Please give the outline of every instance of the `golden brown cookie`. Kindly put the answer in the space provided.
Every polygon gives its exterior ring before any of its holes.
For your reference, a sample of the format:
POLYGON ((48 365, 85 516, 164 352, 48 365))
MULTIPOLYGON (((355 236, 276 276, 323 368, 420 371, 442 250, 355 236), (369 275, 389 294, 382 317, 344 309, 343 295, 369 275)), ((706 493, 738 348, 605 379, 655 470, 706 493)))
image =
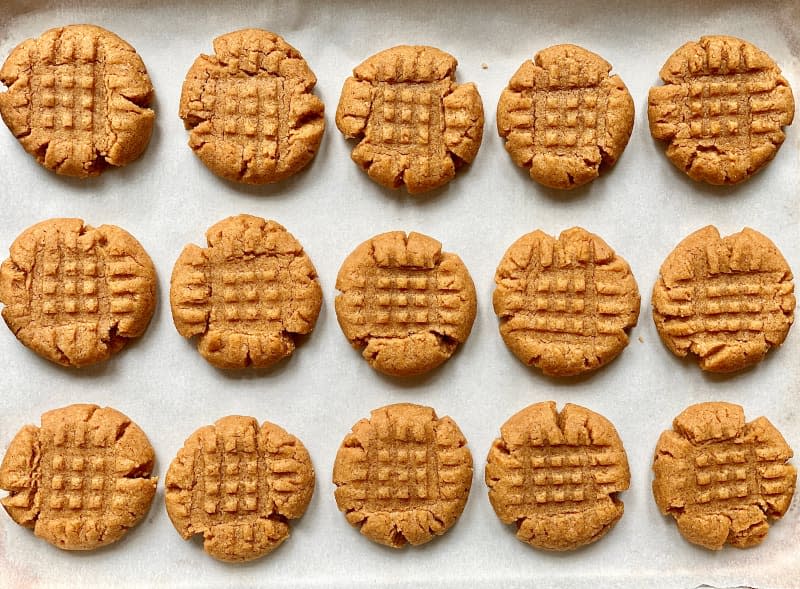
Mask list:
POLYGON ((442 186, 451 180, 460 166, 471 163, 477 154, 482 139, 484 118, 481 98, 474 83, 459 84, 455 82, 456 58, 436 48, 424 46, 396 46, 373 55, 353 70, 354 75, 345 81, 336 114, 336 125, 347 138, 360 140, 350 156, 374 180, 385 187, 398 188, 404 184, 410 194, 420 193, 442 186))
POLYGON ((333 472, 336 502, 350 524, 371 540, 395 548, 426 543, 451 528, 462 512, 468 497, 472 480, 472 458, 463 435, 455 422, 449 417, 438 418, 433 408, 405 403, 386 406, 372 411, 370 418, 360 420, 345 437, 336 456, 333 472))
POLYGON ((565 231, 556 239, 538 230, 521 237, 508 248, 495 273, 494 309, 500 321, 500 332, 505 342, 518 358, 526 364, 540 368, 545 374, 555 376, 570 376, 597 369, 614 359, 628 344, 628 331, 637 324, 640 300, 636 282, 626 261, 615 253, 601 238, 580 228, 576 227, 565 231))
POLYGON ((145 516, 156 490, 157 478, 150 476, 153 468, 154 452, 144 432, 126 416, 114 409, 85 404, 77 404, 43 413, 40 427, 26 425, 14 437, 0 466, 0 487, 10 493, 0 501, 13 520, 23 526, 33 528, 35 535, 59 548, 67 550, 91 550, 118 540, 145 516))
POLYGON ((712 184, 735 184, 746 180, 774 157, 785 138, 782 127, 792 123, 794 111, 794 101, 791 89, 776 63, 764 52, 747 41, 727 36, 704 36, 697 42, 688 42, 673 53, 661 69, 660 76, 666 85, 651 88, 648 101, 648 114, 651 133, 654 138, 668 142, 666 153, 674 165, 694 179, 712 184))
POLYGON ((253 417, 229 416, 217 420, 214 425, 202 427, 189 436, 167 471, 165 500, 167 512, 174 526, 184 539, 203 534, 205 551, 216 559, 232 562, 248 561, 263 556, 278 547, 289 535, 289 521, 302 516, 311 500, 315 483, 315 475, 308 452, 301 441, 275 424, 264 422, 260 427, 253 417))
POLYGON ((312 332, 321 307, 322 295, 315 268, 298 241, 280 224, 249 215, 237 215, 218 222, 206 232, 208 247, 204 249, 192 244, 186 246, 175 263, 171 279, 170 300, 174 324, 179 333, 185 337, 199 336, 197 347, 202 356, 217 368, 267 367, 293 353, 297 337, 312 332))
POLYGON ((335 301, 336 315, 343 332, 354 348, 363 350, 361 355, 376 369, 392 376, 407 376, 424 373, 442 364, 469 335, 476 313, 476 297, 474 285, 466 267, 457 255, 441 251, 441 244, 433 238, 414 232, 407 235, 401 230, 378 235, 362 243, 345 259, 338 273, 336 287, 340 292, 335 301))
POLYGON ((85 225, 81 219, 51 219, 31 226, 16 238, 10 248, 10 257, 0 265, 0 302, 6 305, 1 314, 8 326, 21 342, 41 356, 61 365, 79 367, 105 360, 125 346, 130 339, 141 336, 148 326, 156 305, 156 275, 151 259, 136 239, 121 228, 111 225, 103 225, 97 228, 85 225))
POLYGON ((630 476, 626 453, 618 434, 612 423, 602 416, 578 405, 566 404, 561 412, 557 412, 553 401, 534 404, 515 414, 501 428, 501 437, 495 440, 488 454, 485 476, 490 501, 498 517, 506 524, 517 524, 517 538, 537 548, 560 551, 571 550, 601 539, 623 515, 624 507, 617 494, 629 488, 630 476))
POLYGON ((566 44, 553 46, 540 51, 520 66, 501 95, 497 109, 497 126, 500 136, 506 140, 505 147, 517 165, 528 169, 532 179, 551 188, 570 189, 586 184, 599 176, 600 172, 612 166, 622 154, 628 142, 634 122, 634 103, 625 85, 618 75, 609 76, 612 66, 598 55, 578 46, 566 44))
POLYGON ((758 363, 771 348, 783 342, 793 321, 795 304, 793 276, 785 259, 775 245, 764 235, 749 228, 722 239, 715 226, 708 226, 693 233, 680 242, 663 263, 652 293, 653 319, 663 342, 677 356, 696 355, 701 369, 713 372, 730 372, 758 363))
POLYGON ((215 55, 200 55, 187 73, 181 94, 179 114, 190 134, 189 145, 212 172, 229 180, 252 184, 262 184, 280 181, 298 172, 312 160, 319 146, 324 130, 324 105, 313 93, 316 77, 298 51, 273 32, 257 29, 243 29, 217 37, 213 43, 215 55))
POLYGON ((663 515, 673 515, 685 540, 718 551, 726 543, 739 548, 754 546, 763 541, 769 530, 768 520, 780 519, 789 507, 794 492, 797 474, 795 467, 787 462, 794 454, 778 430, 763 416, 746 423, 742 407, 731 403, 713 402, 692 405, 675 418, 672 429, 662 432, 656 447, 653 465, 655 476, 652 485, 655 500, 663 515))
POLYGON ((153 96, 153 88, 143 62, 133 47, 112 32, 93 25, 71 25, 46 31, 41 37, 24 41, 13 50, 0 71, 0 80, 9 90, 0 94, 0 114, 10 130, 26 150, 43 166, 60 174, 82 177, 99 175, 107 166, 123 166, 138 158, 146 148, 151 135, 155 114, 149 107, 153 96))

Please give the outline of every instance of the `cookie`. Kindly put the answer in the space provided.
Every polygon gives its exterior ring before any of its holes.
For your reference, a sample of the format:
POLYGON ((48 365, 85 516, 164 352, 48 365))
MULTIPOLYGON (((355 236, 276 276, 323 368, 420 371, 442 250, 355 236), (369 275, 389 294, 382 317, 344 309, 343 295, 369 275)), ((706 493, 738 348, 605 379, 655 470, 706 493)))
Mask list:
POLYGON ((505 147, 517 165, 528 170, 532 179, 551 188, 570 189, 587 184, 616 162, 627 145, 634 122, 634 104, 626 86, 618 75, 610 75, 612 66, 597 54, 575 45, 563 44, 540 50, 532 60, 526 60, 512 77, 500 98, 497 109, 497 127, 499 135, 506 140, 505 147))
POLYGON ((324 130, 324 105, 313 92, 316 77, 298 51, 276 34, 261 29, 243 29, 217 37, 213 43, 214 55, 199 55, 188 72, 181 92, 179 114, 189 132, 189 145, 207 167, 218 176, 237 182, 259 184, 277 182, 295 174, 307 165, 317 152, 324 130))
POLYGON ((788 264, 776 246, 765 235, 748 228, 722 239, 716 227, 708 226, 693 233, 680 242, 663 263, 652 293, 653 319, 663 342, 677 356, 695 355, 702 369, 711 372, 732 372, 758 363, 771 348, 783 342, 793 321, 795 304, 793 277, 788 264))
POLYGON ((761 544, 769 531, 768 521, 781 518, 789 507, 794 492, 797 474, 795 467, 787 462, 794 454, 778 430, 764 416, 746 423, 742 407, 732 403, 712 402, 692 405, 675 418, 672 429, 662 432, 656 447, 653 465, 655 476, 652 485, 655 500, 662 514, 674 516, 680 532, 687 541, 714 550, 719 550, 727 543, 739 549, 761 544))
POLYGON ((426 543, 451 528, 462 512, 469 494, 472 478, 472 458, 465 439, 455 422, 449 417, 438 418, 433 408, 407 403, 386 406, 372 411, 370 418, 360 420, 345 437, 337 453, 333 471, 336 503, 350 524, 360 529, 361 534, 378 543, 395 548, 426 543))
POLYGON ((673 53, 662 68, 659 74, 665 85, 650 88, 648 103, 648 117, 652 137, 668 143, 666 153, 674 165, 695 180, 718 185, 739 183, 750 177, 774 157, 785 138, 782 127, 792 123, 794 112, 794 101, 791 89, 776 63, 764 52, 747 41, 727 36, 704 36, 697 42, 688 42, 673 53))
POLYGON ((151 259, 136 239, 121 228, 111 225, 94 228, 77 219, 50 219, 31 226, 16 238, 10 248, 10 257, 0 265, 0 300, 5 306, 1 314, 9 328, 23 344, 50 361, 66 366, 81 367, 105 360, 125 346, 130 339, 142 336, 148 325, 156 305, 156 273, 151 259))
POLYGON ((516 523, 518 539, 540 549, 559 551, 572 550, 599 540, 610 530, 623 515, 624 507, 617 494, 629 488, 630 474, 626 454, 621 440, 612 423, 602 416, 586 408, 567 403, 559 414, 553 401, 534 404, 515 414, 501 428, 501 437, 494 441, 488 455, 485 476, 490 501, 499 519, 506 524, 516 523))
POLYGON ((340 292, 335 301, 336 315, 343 332, 354 348, 362 350, 362 355, 376 370, 394 376, 408 376, 424 373, 444 363, 468 337, 476 314, 476 297, 474 285, 466 267, 457 255, 441 251, 441 244, 433 238, 413 232, 394 231, 378 235, 362 243, 345 259, 338 273, 336 287, 340 292))
POLYGON ((640 298, 636 282, 626 261, 615 253, 601 238, 580 228, 576 227, 565 231, 556 239, 538 230, 521 237, 508 248, 495 273, 494 309, 500 321, 500 333, 511 351, 525 364, 539 368, 548 376, 571 376, 600 368, 615 358, 628 345, 628 332, 638 321, 640 298))
POLYGON ((289 521, 302 517, 311 499, 315 483, 315 475, 308 452, 300 440, 273 423, 265 422, 260 426, 253 417, 227 416, 195 431, 185 442, 167 471, 165 498, 167 512, 175 528, 185 540, 202 533, 205 552, 217 559, 230 562, 243 562, 263 556, 278 547, 289 535, 289 521))
POLYGON ((0 487, 10 493, 0 501, 13 520, 20 525, 33 528, 35 534, 56 547, 67 550, 91 550, 117 541, 146 515, 156 490, 157 479, 151 476, 154 460, 154 452, 144 432, 126 416, 114 409, 85 404, 77 404, 43 413, 40 427, 26 425, 13 437, 0 468, 0 487))
POLYGON ((198 336, 197 348, 203 357, 218 368, 268 367, 293 353, 298 337, 312 332, 322 304, 321 289, 314 266, 298 241, 279 223, 249 215, 237 215, 219 222, 206 231, 207 249, 191 244, 186 246, 175 263, 171 279, 170 300, 175 327, 182 336, 189 338, 198 336))
POLYGON ((153 97, 153 88, 144 64, 134 48, 114 33, 93 25, 72 25, 48 30, 38 38, 25 40, 13 50, 0 70, 0 80, 9 89, 0 95, 0 114, 8 127, 27 152, 46 168, 59 174, 81 177, 96 176, 110 166, 123 166, 137 159, 148 145, 155 117, 154 111, 149 108, 153 97))
POLYGON ((404 184, 410 194, 416 194, 434 189, 450 182, 458 168, 473 161, 481 144, 484 120, 482 101, 474 83, 459 84, 455 82, 456 58, 436 48, 424 46, 397 46, 375 54, 355 68, 352 76, 345 81, 336 114, 336 126, 349 139, 358 139, 359 143, 352 151, 351 158, 377 183, 390 188, 398 188, 404 184))

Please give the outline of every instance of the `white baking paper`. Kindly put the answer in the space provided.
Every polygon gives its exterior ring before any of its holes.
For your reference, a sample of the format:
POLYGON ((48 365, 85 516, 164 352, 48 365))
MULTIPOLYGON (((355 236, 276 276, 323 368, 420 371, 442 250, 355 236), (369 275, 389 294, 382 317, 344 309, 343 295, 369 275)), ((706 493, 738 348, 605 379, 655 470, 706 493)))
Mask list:
POLYGON ((135 235, 151 255, 158 271, 160 303, 146 335, 107 363, 83 370, 62 369, 30 352, 0 328, 0 449, 4 452, 16 431, 50 409, 84 401, 113 406, 133 418, 148 434, 156 450, 160 488, 147 518, 118 544, 90 553, 61 552, 0 515, 0 585, 10 587, 80 586, 481 587, 692 588, 703 585, 784 589, 800 586, 800 508, 797 500, 759 548, 711 552, 684 542, 671 518, 661 517, 651 496, 651 457, 659 434, 685 406, 702 401, 725 400, 742 404, 749 418, 766 415, 800 451, 798 400, 800 326, 756 368, 731 376, 704 375, 693 362, 676 359, 660 342, 650 314, 650 292, 662 260, 685 235, 712 222, 726 235, 749 225, 771 236, 796 271, 800 269, 800 122, 794 124, 774 162, 737 188, 697 184, 673 167, 647 130, 647 88, 659 82, 658 69, 677 47, 704 34, 731 34, 750 40, 773 56, 796 91, 800 88, 800 6, 797 2, 529 1, 230 2, 203 0, 50 2, 31 0, 5 0, 0 7, 0 55, 3 59, 18 42, 61 24, 92 22, 116 32, 139 50, 156 88, 157 123, 149 148, 138 162, 88 181, 59 177, 40 167, 5 130, 0 129, 0 242, 3 253, 25 227, 49 217, 76 216, 91 224, 115 223, 135 235), (173 328, 168 303, 169 274, 185 243, 204 244, 204 230, 223 217, 245 212, 280 221, 299 239, 316 265, 324 292, 324 306, 315 330, 290 359, 270 371, 223 372, 212 368, 173 328), (212 38, 243 27, 262 27, 280 34, 301 51, 318 77, 317 93, 325 103, 327 129, 317 157, 306 171, 277 185, 248 188, 216 178, 191 151, 177 110, 183 77, 198 53, 212 51, 212 38), (552 235, 576 224, 597 233, 629 261, 642 292, 642 312, 627 349, 611 365, 585 378, 555 380, 523 366, 502 344, 491 302, 494 269, 507 247, 520 235, 540 227, 552 235), (617 426, 628 453, 632 477, 622 520, 603 540, 568 555, 539 552, 522 543, 494 516, 482 477, 486 454, 503 421, 526 405, 548 399, 581 404, 605 415, 617 426), (474 163, 443 189, 417 198, 376 186, 348 157, 352 147, 335 128, 334 114, 342 84, 354 66, 377 51, 399 44, 431 44, 458 57, 458 81, 475 81, 483 98, 486 117, 483 144, 474 163), (267 557, 245 565, 225 565, 205 555, 199 541, 183 542, 172 527, 163 505, 163 477, 170 462, 190 432, 229 413, 274 421, 305 441, 318 474, 314 499, 284 545, 267 557), (470 338, 450 361, 429 375, 400 381, 377 374, 348 344, 337 324, 333 307, 335 278, 342 260, 356 245, 376 233, 397 229, 423 231, 463 258, 475 281, 480 309, 470 338), (397 551, 373 544, 348 525, 335 506, 331 475, 336 449, 351 426, 374 408, 394 402, 421 402, 456 420, 468 440, 476 464, 472 492, 460 521, 444 536, 424 546, 397 551), (538 186, 508 158, 494 124, 499 94, 519 65, 538 50, 556 43, 577 43, 605 57, 628 85, 636 106, 635 129, 625 153, 611 171, 584 188, 563 193, 538 186))

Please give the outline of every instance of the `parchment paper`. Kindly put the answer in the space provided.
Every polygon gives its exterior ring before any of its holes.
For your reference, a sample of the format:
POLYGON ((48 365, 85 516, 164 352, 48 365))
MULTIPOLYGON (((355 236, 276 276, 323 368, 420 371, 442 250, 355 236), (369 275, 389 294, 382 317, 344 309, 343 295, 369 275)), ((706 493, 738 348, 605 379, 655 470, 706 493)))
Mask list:
POLYGON ((81 401, 109 405, 126 413, 146 431, 156 449, 159 490, 148 517, 121 542, 91 553, 62 553, 0 515, 0 585, 12 587, 67 586, 160 586, 525 587, 695 587, 700 585, 787 588, 800 586, 800 510, 797 500, 760 547, 707 552, 682 540, 672 519, 660 516, 650 490, 652 453, 658 436, 688 404, 719 399, 743 404, 749 418, 766 415, 800 451, 798 401, 799 327, 756 368, 733 376, 706 376, 693 362, 676 359, 660 342, 650 314, 650 292, 663 259, 686 234, 713 222, 726 235, 749 225, 771 236, 796 271, 800 268, 798 197, 800 185, 800 122, 789 128, 786 142, 769 167, 739 187, 717 188, 696 183, 674 168, 647 130, 646 96, 666 58, 681 44, 705 34, 732 34, 752 41, 776 60, 797 93, 800 88, 800 4, 793 2, 544 1, 540 2, 300 2, 136 1, 67 3, 6 0, 0 10, 0 55, 3 59, 18 42, 65 23, 93 22, 116 32, 139 50, 156 88, 157 123, 148 151, 136 164, 84 181, 59 177, 39 167, 6 130, 0 131, 0 247, 4 253, 23 228, 49 217, 76 216, 91 224, 114 223, 135 234, 153 258, 160 279, 160 303, 146 336, 105 364, 80 371, 63 369, 37 357, 0 328, 0 449, 4 452, 15 432, 47 410, 81 401), (324 307, 315 330, 290 359, 269 372, 223 372, 210 367, 173 328, 168 302, 169 277, 174 262, 185 243, 204 244, 204 230, 223 217, 245 212, 279 220, 301 241, 318 269, 324 292, 324 307), (317 91, 326 106, 327 129, 317 158, 306 171, 278 185, 246 188, 214 177, 191 151, 177 111, 182 78, 199 52, 211 53, 213 37, 249 25, 279 32, 304 54, 319 79, 317 91), (519 236, 538 227, 554 235, 576 224, 597 233, 629 261, 642 292, 642 312, 628 348, 609 366, 586 378, 554 380, 524 366, 504 347, 491 306, 494 270, 505 249, 519 236), (604 540, 569 555, 538 552, 522 543, 494 516, 482 478, 486 454, 503 421, 528 404, 548 399, 585 405, 615 422, 627 449, 632 476, 622 519, 604 540), (458 57, 458 81, 475 81, 483 98, 486 117, 484 141, 475 163, 446 187, 420 199, 374 185, 348 157, 352 146, 337 132, 333 120, 341 86, 355 65, 381 49, 404 43, 436 45, 458 57), (305 441, 314 462, 318 480, 313 501, 285 544, 268 557, 240 566, 220 564, 204 554, 199 541, 183 542, 174 530, 163 507, 163 474, 186 437, 197 428, 227 414, 243 414, 278 423, 305 441), (425 377, 399 381, 378 375, 348 344, 337 325, 333 308, 335 277, 343 258, 360 242, 377 233, 397 229, 422 231, 463 257, 478 291, 478 316, 469 340, 448 363, 425 377), (442 537, 421 548, 393 551, 362 538, 335 508, 331 476, 335 451, 349 428, 373 408, 396 402, 423 403, 456 420, 469 442, 476 466, 471 496, 459 523, 442 537), (541 48, 563 42, 577 43, 606 57, 628 86, 638 111, 630 143, 614 169, 586 187, 565 194, 538 186, 511 162, 495 129, 495 109, 500 93, 517 67, 541 48))

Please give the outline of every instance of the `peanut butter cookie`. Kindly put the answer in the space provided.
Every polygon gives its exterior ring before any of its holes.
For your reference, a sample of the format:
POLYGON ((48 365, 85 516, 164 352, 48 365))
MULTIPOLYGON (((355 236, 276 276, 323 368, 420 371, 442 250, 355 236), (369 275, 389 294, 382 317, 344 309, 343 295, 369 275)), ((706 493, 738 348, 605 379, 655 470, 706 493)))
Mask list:
POLYGON ((170 299, 174 324, 179 333, 188 338, 199 335, 197 349, 211 364, 219 368, 267 367, 293 353, 297 336, 312 332, 321 307, 322 295, 315 268, 298 241, 280 224, 249 215, 238 215, 223 220, 211 227, 206 234, 208 248, 201 248, 193 244, 186 246, 176 262, 172 273, 170 299))
POLYGON ((551 188, 570 189, 586 184, 599 176, 600 172, 612 166, 622 154, 628 142, 634 122, 634 104, 626 86, 618 75, 609 76, 612 66, 598 55, 577 45, 555 45, 539 52, 520 66, 501 95, 497 109, 497 126, 499 135, 506 140, 505 147, 517 165, 528 169, 532 179, 551 188))
POLYGON ((189 145, 208 168, 217 175, 229 180, 251 184, 262 184, 280 181, 303 169, 314 158, 324 132, 324 105, 313 93, 316 77, 298 51, 276 34, 261 29, 243 29, 217 37, 213 43, 215 55, 199 55, 188 72, 181 93, 179 114, 190 134, 189 145))
POLYGON ((626 453, 615 428, 605 417, 577 405, 567 404, 559 414, 554 402, 542 402, 527 407, 510 418, 501 428, 501 437, 495 440, 488 454, 484 480, 489 488, 489 499, 498 517, 506 524, 516 523, 518 539, 537 548, 559 551, 572 550, 600 539, 622 518, 624 507, 617 494, 629 488, 630 476, 626 453))
POLYGON ((148 325, 156 305, 156 275, 151 259, 136 239, 124 230, 112 225, 103 225, 97 228, 86 225, 81 219, 49 219, 26 229, 10 246, 10 257, 0 265, 0 300, 5 306, 1 314, 8 326, 21 342, 44 358, 65 366, 81 367, 105 360, 125 346, 130 339, 142 336, 148 325))
POLYGON ((628 332, 638 321, 640 299, 636 282, 626 261, 615 253, 601 238, 580 228, 576 227, 565 231, 556 239, 538 230, 523 236, 508 248, 495 273, 494 310, 500 320, 500 332, 505 342, 518 358, 526 364, 540 368, 545 374, 555 376, 570 376, 597 369, 614 359, 628 344, 628 332))
POLYGON ((656 447, 653 465, 655 476, 652 485, 655 500, 662 514, 674 516, 680 532, 687 541, 717 551, 727 543, 739 549, 761 544, 769 531, 768 520, 781 518, 789 507, 794 492, 797 474, 795 467, 787 462, 794 454, 778 430, 763 416, 746 423, 742 407, 731 403, 714 402, 692 405, 675 418, 672 429, 662 432, 656 447))
POLYGON ((10 130, 26 150, 44 167, 59 174, 82 177, 99 175, 107 166, 123 166, 138 158, 148 145, 155 117, 154 111, 149 108, 153 95, 153 88, 143 62, 133 47, 112 32, 93 25, 72 25, 47 31, 41 37, 24 41, 13 50, 0 71, 0 80, 9 90, 0 94, 0 114, 10 130))
POLYGON ((648 114, 651 134, 656 139, 668 142, 666 153, 674 165, 694 179, 712 184, 735 184, 746 180, 774 157, 785 137, 782 127, 792 123, 794 112, 794 101, 791 89, 776 63, 764 52, 747 41, 727 36, 704 36, 697 42, 688 42, 673 53, 661 69, 660 76, 666 85, 651 88, 648 101, 648 114))
POLYGON ((199 533, 204 536, 204 550, 218 560, 233 562, 247 561, 263 556, 278 547, 289 535, 289 521, 303 515, 312 497, 315 481, 315 475, 308 452, 301 441, 275 424, 266 421, 259 427, 255 418, 229 415, 197 430, 187 439, 170 466, 166 476, 166 510, 174 526, 185 540, 199 533))
POLYGON ((35 534, 58 548, 69 550, 91 550, 118 540, 146 515, 156 490, 157 479, 150 476, 153 468, 154 452, 144 432, 127 417, 115 409, 83 404, 78 404, 50 411, 42 415, 40 427, 29 425, 23 427, 12 440, 0 468, 0 487, 10 493, 0 501, 13 520, 23 526, 33 528, 35 534))
POLYGON ((363 350, 362 355, 376 369, 389 375, 406 376, 424 373, 442 364, 469 335, 476 313, 476 297, 474 285, 466 267, 457 255, 441 251, 441 244, 433 238, 414 232, 407 235, 399 230, 378 235, 359 245, 342 264, 337 277, 336 287, 340 292, 335 301, 336 315, 343 332, 354 348, 363 350))
POLYGON ((373 55, 353 70, 354 76, 347 79, 343 88, 336 115, 336 126, 348 139, 361 139, 352 152, 352 158, 373 180, 386 187, 397 188, 404 184, 411 194, 432 190, 449 182, 459 167, 473 161, 481 144, 484 120, 482 101, 474 83, 459 84, 455 82, 456 58, 431 46, 397 46, 373 55))
POLYGON ((438 418, 432 408, 411 404, 396 404, 373 410, 369 419, 361 419, 343 441, 335 460, 333 474, 336 502, 350 524, 359 528, 361 533, 373 541, 395 548, 426 543, 451 528, 462 512, 468 497, 472 479, 472 458, 463 435, 454 421, 448 417, 438 418))
POLYGON ((771 348, 783 342, 793 322, 795 304, 793 276, 786 261, 776 246, 765 235, 748 228, 722 239, 716 227, 708 226, 693 233, 680 242, 663 263, 652 294, 653 319, 663 342, 677 356, 696 355, 701 369, 713 372, 732 372, 759 362, 771 348))

